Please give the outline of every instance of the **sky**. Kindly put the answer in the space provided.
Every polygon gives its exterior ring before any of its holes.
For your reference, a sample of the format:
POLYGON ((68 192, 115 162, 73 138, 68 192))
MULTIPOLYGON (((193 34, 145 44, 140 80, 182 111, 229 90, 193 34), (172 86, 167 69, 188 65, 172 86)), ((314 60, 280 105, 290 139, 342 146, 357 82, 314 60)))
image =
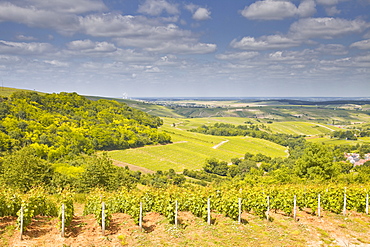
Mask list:
POLYGON ((370 0, 212 0, 178 1, 174 0, 0 0, 0 81, 3 86, 35 90, 43 92, 76 92, 80 94, 113 97, 327 97, 370 97, 370 0))

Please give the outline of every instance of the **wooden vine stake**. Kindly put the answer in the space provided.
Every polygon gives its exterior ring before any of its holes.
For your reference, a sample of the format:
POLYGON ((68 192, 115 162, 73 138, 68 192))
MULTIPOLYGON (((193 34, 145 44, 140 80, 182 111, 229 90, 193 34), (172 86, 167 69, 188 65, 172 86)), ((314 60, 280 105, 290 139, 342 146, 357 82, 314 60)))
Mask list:
POLYGON ((346 187, 344 188, 344 192, 343 207, 343 215, 346 216, 346 207, 347 200, 346 196, 347 198, 346 193, 346 187))
POLYGON ((293 217, 296 222, 296 215, 297 214, 296 210, 297 212, 296 207, 296 195, 294 195, 294 202, 293 213, 293 217))
POLYGON ((208 198, 207 203, 207 221, 208 225, 211 225, 211 220, 210 205, 210 198, 208 198))
POLYGON ((175 204, 175 226, 177 229, 178 225, 178 202, 176 199, 175 204))
POLYGON ((241 221, 242 207, 242 199, 240 198, 238 198, 238 222, 240 225, 241 221))
POLYGON ((267 196, 267 204, 266 217, 267 221, 269 221, 269 217, 270 205, 270 198, 271 197, 267 196))
POLYGON ((142 202, 140 202, 140 206, 139 219, 139 225, 141 232, 142 230, 142 215, 143 213, 142 202))
POLYGON ((365 210, 366 214, 369 214, 369 194, 366 194, 366 209, 365 210))
POLYGON ((101 225, 102 229, 102 234, 105 235, 105 202, 102 202, 102 227, 101 225))
POLYGON ((321 196, 322 195, 318 194, 318 217, 321 217, 321 196))
POLYGON ((61 227, 61 237, 63 237, 64 239, 65 235, 65 204, 62 204, 62 212, 61 227))
POLYGON ((25 207, 21 206, 20 219, 20 240, 23 240, 23 236, 22 238, 23 233, 24 217, 24 208, 25 207))

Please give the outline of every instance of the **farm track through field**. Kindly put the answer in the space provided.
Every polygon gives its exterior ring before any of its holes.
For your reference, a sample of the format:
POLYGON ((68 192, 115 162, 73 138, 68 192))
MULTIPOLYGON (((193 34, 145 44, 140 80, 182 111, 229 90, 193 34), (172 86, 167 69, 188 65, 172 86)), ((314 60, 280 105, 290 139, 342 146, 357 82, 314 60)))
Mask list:
POLYGON ((223 141, 216 145, 211 148, 216 149, 218 148, 224 144, 230 141, 228 140, 224 140, 226 141, 223 141))
POLYGON ((321 124, 315 124, 321 127, 325 128, 331 131, 336 131, 328 127, 321 124))

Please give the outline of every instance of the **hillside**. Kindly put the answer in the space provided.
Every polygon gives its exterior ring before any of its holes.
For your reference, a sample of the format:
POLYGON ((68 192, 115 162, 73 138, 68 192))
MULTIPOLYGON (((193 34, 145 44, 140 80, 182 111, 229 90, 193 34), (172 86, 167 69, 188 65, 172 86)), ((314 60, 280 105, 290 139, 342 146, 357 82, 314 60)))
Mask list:
POLYGON ((149 213, 144 218, 142 232, 130 216, 119 213, 113 215, 112 226, 106 230, 106 235, 102 236, 100 228, 92 215, 83 216, 77 212, 72 224, 72 230, 67 230, 66 238, 62 238, 55 226, 57 224, 55 219, 44 217, 35 218, 24 236, 24 241, 19 241, 19 231, 15 229, 15 218, 2 218, 0 225, 0 246, 7 246, 131 246, 303 246, 344 246, 369 246, 370 238, 368 234, 370 222, 369 217, 363 214, 351 213, 346 217, 325 212, 323 219, 303 212, 298 212, 299 221, 295 222, 292 218, 279 214, 272 214, 273 223, 247 213, 243 214, 246 224, 240 224, 219 214, 211 213, 216 220, 214 225, 208 226, 202 219, 194 217, 191 213, 181 212, 178 217, 183 226, 176 228, 162 216, 156 213, 149 213))
MULTIPOLYGON (((20 89, 7 87, 1 87, 0 92, 0 96, 7 97, 8 97, 12 94, 16 92, 34 92, 36 91, 24 89, 20 89)), ((43 94, 45 93, 39 92, 36 93, 43 94)))
MULTIPOLYGON (((120 102, 124 102, 130 106, 141 110, 156 116, 175 118, 213 118, 218 117, 249 118, 256 119, 262 122, 275 121, 292 121, 311 122, 325 124, 344 125, 348 125, 352 123, 362 123, 370 121, 370 114, 369 99, 362 100, 344 99, 333 101, 321 101, 275 100, 223 100, 219 101, 215 100, 179 100, 173 101, 169 100, 157 101, 148 101, 120 99, 113 99, 120 102)), ((102 97, 86 96, 91 99, 98 99, 102 97)))
MULTIPOLYGON (((261 153, 273 157, 287 157, 286 148, 272 142, 256 138, 248 137, 227 137, 206 135, 187 131, 188 127, 199 125, 201 120, 204 122, 213 121, 209 119, 194 119, 183 119, 184 125, 180 122, 173 127, 174 122, 179 121, 178 119, 164 118, 164 124, 160 129, 171 136, 172 144, 153 146, 148 146, 134 149, 110 151, 109 156, 116 160, 134 165, 141 166, 154 171, 159 170, 164 170, 173 169, 179 172, 185 169, 198 169, 202 168, 206 159, 212 157, 229 162, 233 158, 242 158, 247 151, 253 154, 261 153)), ((223 121, 223 118, 214 121, 223 121)))

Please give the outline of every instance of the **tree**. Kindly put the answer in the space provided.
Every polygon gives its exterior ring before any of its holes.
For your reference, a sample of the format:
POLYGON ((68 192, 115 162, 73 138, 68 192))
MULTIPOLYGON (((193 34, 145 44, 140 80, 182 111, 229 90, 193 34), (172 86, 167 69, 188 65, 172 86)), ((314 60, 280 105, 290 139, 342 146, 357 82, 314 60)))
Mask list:
POLYGON ((29 190, 33 187, 37 186, 44 185, 48 186, 51 182, 53 174, 53 170, 51 165, 44 160, 40 158, 35 155, 35 150, 30 147, 26 147, 10 155, 5 156, 3 160, 2 169, 1 180, 7 185, 19 189, 24 192, 29 190))
POLYGON ((129 170, 122 167, 118 167, 113 164, 111 160, 105 152, 100 156, 89 156, 85 158, 84 172, 82 173, 80 178, 81 182, 81 189, 84 191, 89 191, 91 188, 98 187, 104 188, 108 190, 114 190, 119 189, 122 185, 128 188, 132 188, 137 182, 137 179, 131 174, 129 170))
POLYGON ((312 179, 312 180, 317 179, 321 180, 324 179, 329 179, 334 177, 340 173, 340 170, 338 170, 338 166, 333 164, 333 154, 332 150, 328 147, 322 144, 310 143, 306 148, 302 157, 297 160, 296 165, 296 169, 297 175, 303 178, 312 179))
POLYGON ((222 176, 226 176, 228 171, 228 167, 227 162, 223 161, 218 161, 218 160, 214 158, 209 158, 211 159, 207 159, 206 162, 205 166, 203 168, 205 172, 216 174, 222 176))

